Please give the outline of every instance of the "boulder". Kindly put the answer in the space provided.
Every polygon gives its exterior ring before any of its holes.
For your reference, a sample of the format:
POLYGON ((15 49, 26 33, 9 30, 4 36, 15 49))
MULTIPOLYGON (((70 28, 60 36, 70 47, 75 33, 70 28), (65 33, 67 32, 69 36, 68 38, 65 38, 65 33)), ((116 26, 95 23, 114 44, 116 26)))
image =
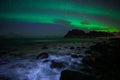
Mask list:
POLYGON ((44 46, 40 49, 48 49, 48 47, 46 46, 44 46))
POLYGON ((92 54, 92 51, 91 50, 87 50, 86 49, 85 54, 92 54))
POLYGON ((95 62, 94 68, 95 72, 101 76, 101 77, 96 80, 119 80, 120 78, 118 74, 119 74, 120 70, 119 71, 120 65, 119 63, 120 59, 120 49, 119 51, 120 47, 120 38, 113 38, 111 39, 110 39, 106 41, 98 43, 95 45, 90 47, 90 49, 94 52, 94 51, 99 53, 101 55, 99 56, 96 55, 98 55, 97 53, 95 54, 96 53, 92 54, 96 56, 97 56, 96 58, 96 64, 95 62))
POLYGON ((93 66, 95 63, 96 62, 96 58, 93 56, 85 56, 84 58, 83 56, 82 63, 89 65, 89 66, 93 66))
POLYGON ((3 75, 0 74, 0 80, 12 80, 10 77, 3 75))
POLYGON ((78 58, 81 57, 77 54, 71 54, 71 57, 74 58, 78 58))
POLYGON ((35 58, 37 59, 41 59, 48 58, 49 57, 48 53, 44 52, 42 53, 41 53, 35 58))
POLYGON ((81 47, 76 47, 77 50, 81 50, 81 47))
POLYGON ((61 72, 60 80, 95 80, 95 77, 92 75, 83 74, 77 71, 65 70, 61 72))
POLYGON ((71 48, 70 46, 70 49, 74 49, 73 45, 71 48))
POLYGON ((51 63, 50 67, 53 68, 64 68, 65 66, 65 62, 55 61, 57 60, 52 60, 51 63))

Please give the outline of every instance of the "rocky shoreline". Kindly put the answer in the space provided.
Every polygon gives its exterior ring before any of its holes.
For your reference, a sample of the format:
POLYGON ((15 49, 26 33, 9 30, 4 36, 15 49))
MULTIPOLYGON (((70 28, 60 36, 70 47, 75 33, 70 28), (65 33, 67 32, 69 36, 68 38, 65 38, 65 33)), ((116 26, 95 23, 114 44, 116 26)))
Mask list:
POLYGON ((120 46, 120 38, 114 38, 112 39, 107 39, 103 41, 94 43, 94 42, 88 43, 68 43, 60 44, 62 43, 51 45, 52 44, 46 45, 25 45, 17 47, 13 46, 15 47, 8 46, 6 49, 5 47, 6 51, 4 50, 2 51, 1 49, 0 61, 1 59, 0 66, 0 79, 5 80, 47 80, 73 80, 116 80, 120 79, 119 76, 119 67, 120 67, 119 63, 120 51, 119 52, 120 46), (11 71, 11 74, 9 74, 9 71, 11 71), (21 70, 20 71, 20 72, 17 71, 21 70))
POLYGON ((88 55, 89 54, 91 55, 86 57, 85 56, 82 60, 82 63, 86 65, 86 66, 90 66, 92 68, 87 68, 82 71, 87 71, 89 72, 89 76, 88 74, 80 73, 82 72, 78 71, 65 70, 61 72, 61 76, 60 80, 77 80, 75 79, 80 80, 118 80, 120 79, 119 75, 120 69, 119 71, 120 63, 119 65, 120 57, 120 38, 112 38, 114 39, 110 39, 106 41, 97 43, 97 44, 90 47, 88 51, 86 51, 88 55))

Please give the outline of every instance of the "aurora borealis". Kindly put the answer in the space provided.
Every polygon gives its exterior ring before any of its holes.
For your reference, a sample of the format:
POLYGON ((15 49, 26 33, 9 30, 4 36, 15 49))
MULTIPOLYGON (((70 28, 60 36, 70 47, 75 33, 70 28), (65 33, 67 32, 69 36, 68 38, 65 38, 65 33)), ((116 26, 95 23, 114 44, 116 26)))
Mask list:
POLYGON ((63 27, 68 28, 66 27, 77 28, 87 30, 105 31, 106 32, 119 32, 120 30, 120 19, 119 0, 1 0, 0 3, 0 21, 12 21, 28 23, 46 24, 55 25, 61 25, 61 27, 63 27))

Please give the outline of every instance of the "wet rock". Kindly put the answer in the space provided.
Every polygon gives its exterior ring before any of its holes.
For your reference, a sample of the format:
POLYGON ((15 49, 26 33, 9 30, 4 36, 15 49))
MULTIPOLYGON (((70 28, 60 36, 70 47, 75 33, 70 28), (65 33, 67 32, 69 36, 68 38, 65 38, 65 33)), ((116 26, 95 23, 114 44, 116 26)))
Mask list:
POLYGON ((83 66, 80 71, 85 72, 83 73, 93 74, 94 76, 95 72, 94 74, 94 69, 91 67, 87 65, 83 64, 81 65, 83 66))
POLYGON ((97 59, 93 56, 85 56, 84 58, 83 56, 82 63, 92 66, 95 64, 95 59, 97 59))
POLYGON ((103 43, 100 42, 95 45, 94 46, 90 46, 90 48, 91 50, 101 52, 101 53, 105 51, 107 48, 103 43))
POLYGON ((72 59, 73 58, 77 58, 82 57, 81 55, 77 54, 71 54, 72 59))
POLYGON ((35 58, 37 59, 41 59, 48 58, 49 57, 48 53, 44 52, 40 54, 35 58))
POLYGON ((70 49, 74 49, 73 45, 71 48, 70 46, 70 49))
POLYGON ((9 59, 0 59, 0 65, 8 64, 10 61, 9 59))
POLYGON ((85 54, 92 54, 92 51, 88 50, 87 51, 86 49, 85 54))
POLYGON ((69 47, 64 47, 66 49, 69 47))
POLYGON ((95 77, 91 75, 83 74, 77 71, 65 70, 61 72, 61 75, 60 80, 95 80, 95 77))
POLYGON ((87 48, 83 46, 80 48, 84 49, 87 48))
POLYGON ((44 63, 47 62, 51 61, 47 59, 43 61, 44 63))
POLYGON ((81 50, 81 47, 76 47, 77 50, 81 50))
POLYGON ((119 80, 120 78, 118 75, 120 71, 119 69, 120 67, 119 60, 120 62, 120 38, 112 38, 114 39, 110 39, 106 41, 98 43, 95 45, 90 47, 90 49, 94 51, 95 52, 99 52, 97 53, 92 54, 98 57, 96 57, 96 62, 94 66, 95 72, 101 76, 99 77, 98 75, 98 80, 119 80))
POLYGON ((79 57, 85 57, 83 55, 79 55, 79 57))
POLYGON ((52 60, 51 63, 50 67, 53 68, 64 68, 65 66, 65 62, 63 62, 52 60))
POLYGON ((0 80, 12 80, 10 77, 2 75, 0 75, 0 80))
POLYGON ((7 55, 9 52, 3 51, 4 52, 0 52, 0 57, 7 55))
POLYGON ((44 46, 40 49, 48 49, 48 47, 46 46, 44 46))
POLYGON ((63 48, 58 48, 60 50, 63 48))
POLYGON ((10 55, 16 57, 20 57, 18 58, 23 57, 25 56, 25 53, 20 52, 17 52, 13 51, 15 52, 10 52, 10 55))

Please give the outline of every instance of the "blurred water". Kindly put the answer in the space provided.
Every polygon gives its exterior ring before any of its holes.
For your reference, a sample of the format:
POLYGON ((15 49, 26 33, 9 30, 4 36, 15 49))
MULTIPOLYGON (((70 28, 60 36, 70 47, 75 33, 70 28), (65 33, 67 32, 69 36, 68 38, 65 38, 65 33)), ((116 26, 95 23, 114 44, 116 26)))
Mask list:
POLYGON ((4 64, 1 64, 0 67, 0 78, 3 78, 3 79, 1 80, 5 80, 3 77, 3 76, 12 80, 59 80, 61 71, 65 69, 69 69, 72 64, 73 66, 73 63, 77 63, 79 64, 81 63, 81 59, 83 58, 73 58, 69 55, 63 55, 65 56, 59 55, 50 55, 49 58, 45 59, 41 59, 37 60, 30 58, 31 59, 26 58, 28 59, 14 59, 11 57, 8 58, 9 57, 5 57, 8 59, 9 62, 4 64), (61 68, 56 68, 58 67, 52 68, 51 67, 52 61, 60 62, 66 64, 61 68), (47 61, 45 63, 45 60, 49 60, 47 61))

